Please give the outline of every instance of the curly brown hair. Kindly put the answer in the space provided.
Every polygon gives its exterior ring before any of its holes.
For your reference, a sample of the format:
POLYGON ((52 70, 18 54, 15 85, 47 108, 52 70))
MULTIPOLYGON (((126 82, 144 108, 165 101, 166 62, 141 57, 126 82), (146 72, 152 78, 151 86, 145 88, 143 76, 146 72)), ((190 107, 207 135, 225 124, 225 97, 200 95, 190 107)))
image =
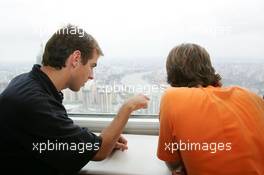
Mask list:
POLYGON ((209 85, 217 87, 217 86, 221 86, 221 76, 215 73, 215 70, 211 64, 210 57, 207 51, 202 47, 196 44, 186 43, 187 44, 182 44, 175 47, 171 50, 167 58, 166 66, 167 72, 167 82, 173 87, 196 87, 200 86, 205 87, 209 86, 209 85))

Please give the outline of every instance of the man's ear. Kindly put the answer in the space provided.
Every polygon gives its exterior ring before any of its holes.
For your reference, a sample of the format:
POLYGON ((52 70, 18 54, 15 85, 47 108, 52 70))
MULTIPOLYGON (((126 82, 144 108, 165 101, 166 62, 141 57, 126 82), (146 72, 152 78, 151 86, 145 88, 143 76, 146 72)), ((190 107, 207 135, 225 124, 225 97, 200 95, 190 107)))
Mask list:
POLYGON ((79 50, 75 50, 69 57, 69 61, 68 59, 70 65, 74 68, 78 66, 79 66, 79 65, 81 61, 81 52, 79 50))

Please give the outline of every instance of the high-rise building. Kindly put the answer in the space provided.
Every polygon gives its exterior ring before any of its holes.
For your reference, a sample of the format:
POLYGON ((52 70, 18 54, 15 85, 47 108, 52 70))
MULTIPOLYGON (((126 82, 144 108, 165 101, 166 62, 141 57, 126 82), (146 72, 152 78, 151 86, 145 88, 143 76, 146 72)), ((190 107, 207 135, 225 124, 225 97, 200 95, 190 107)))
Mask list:
POLYGON ((41 43, 39 52, 38 53, 36 57, 36 64, 40 64, 41 66, 42 61, 42 57, 44 52, 44 48, 43 43, 41 43))
POLYGON ((1 94, 3 90, 7 87, 8 83, 8 81, 0 81, 0 92, 1 94))

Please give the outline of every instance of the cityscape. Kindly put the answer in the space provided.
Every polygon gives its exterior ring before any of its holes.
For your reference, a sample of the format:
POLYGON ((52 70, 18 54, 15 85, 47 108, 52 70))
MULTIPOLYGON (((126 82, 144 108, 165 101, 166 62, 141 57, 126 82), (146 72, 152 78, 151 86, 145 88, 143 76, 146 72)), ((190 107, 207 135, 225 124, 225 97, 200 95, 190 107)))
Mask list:
MULTIPOLYGON (((162 94, 168 85, 166 82, 166 77, 165 62, 158 59, 151 61, 149 61, 142 59, 137 60, 127 60, 108 63, 103 60, 99 60, 98 66, 95 70, 95 79, 87 82, 85 86, 78 92, 73 92, 68 89, 63 90, 64 98, 63 103, 68 113, 79 114, 105 114, 103 113, 112 114, 117 113, 119 108, 126 99, 136 94, 142 93, 150 97, 149 108, 137 111, 134 114, 155 115, 159 114, 159 105, 162 94)), ((264 94, 264 62, 259 62, 229 62, 215 63, 214 66, 216 70, 222 77, 223 86, 241 86, 249 89, 262 97, 264 94)), ((10 64, 0 64, 0 93, 6 88, 11 79, 17 75, 31 70, 33 63, 14 63, 10 64)))

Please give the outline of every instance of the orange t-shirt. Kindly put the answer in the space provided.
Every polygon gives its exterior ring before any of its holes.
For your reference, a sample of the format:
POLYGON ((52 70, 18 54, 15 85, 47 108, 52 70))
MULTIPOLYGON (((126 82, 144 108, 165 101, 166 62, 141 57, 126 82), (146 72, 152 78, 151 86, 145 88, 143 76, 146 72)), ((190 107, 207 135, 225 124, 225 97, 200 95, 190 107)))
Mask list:
POLYGON ((168 88, 162 97, 160 109, 160 125, 159 142, 157 155, 159 159, 168 162, 176 162, 180 160, 184 163, 188 175, 264 175, 264 101, 255 94, 239 87, 234 87, 222 88, 210 86, 206 88, 168 88))

